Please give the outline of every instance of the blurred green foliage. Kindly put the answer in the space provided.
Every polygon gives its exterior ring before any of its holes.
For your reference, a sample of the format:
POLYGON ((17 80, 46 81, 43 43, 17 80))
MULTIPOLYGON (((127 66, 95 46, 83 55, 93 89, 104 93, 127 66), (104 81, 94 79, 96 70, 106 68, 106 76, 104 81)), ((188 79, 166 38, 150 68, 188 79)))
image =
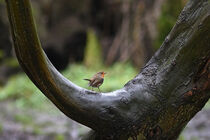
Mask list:
MULTIPOLYGON (((82 79, 89 78, 91 78, 95 73, 99 71, 104 71, 108 73, 105 77, 104 83, 101 87, 102 92, 106 92, 114 90, 121 88, 131 79, 137 74, 137 70, 129 63, 117 63, 110 67, 107 67, 103 66, 99 68, 93 67, 89 67, 85 66, 82 64, 74 64, 70 65, 67 69, 62 72, 65 77, 66 77, 76 84, 80 86, 85 88, 90 89, 88 86, 88 82, 82 79)), ((20 107, 21 108, 29 107, 30 108, 47 109, 47 104, 46 106, 48 100, 35 86, 25 74, 19 74, 17 75, 12 77, 8 82, 6 86, 0 88, 0 100, 4 100, 11 99, 15 101, 16 106, 20 107)), ((98 91, 98 88, 94 90, 98 91)))
MULTIPOLYGON (((16 114, 14 117, 15 121, 16 121, 24 125, 24 128, 25 129, 29 126, 33 129, 33 133, 36 135, 42 135, 43 133, 40 127, 41 126, 35 123, 37 122, 34 122, 33 117, 27 114, 28 115, 24 114, 20 113, 22 114, 16 114)), ((26 130, 24 130, 22 130, 24 131, 26 130)))
POLYGON ((87 43, 86 45, 84 62, 86 66, 93 67, 97 67, 102 65, 102 61, 101 46, 97 37, 96 32, 95 34, 94 30, 90 29, 87 32, 87 43))
POLYGON ((1 49, 0 51, 0 60, 3 58, 4 54, 4 53, 1 49))
POLYGON ((183 0, 166 0, 162 7, 162 11, 158 21, 157 27, 158 31, 158 34, 156 40, 154 41, 154 45, 155 49, 158 49, 161 45, 165 38, 167 36, 174 25, 180 13, 184 6, 184 4, 183 0))
POLYGON ((5 64, 10 67, 19 67, 19 64, 16 58, 9 57, 11 58, 6 58, 4 61, 5 64))
POLYGON ((0 133, 2 133, 3 129, 3 127, 1 123, 0 124, 0 133))
POLYGON ((87 67, 81 64, 74 64, 70 66, 69 67, 69 68, 62 73, 69 79, 78 85, 84 87, 84 88, 88 88, 91 89, 88 86, 88 82, 82 79, 89 78, 91 78, 94 74, 100 71, 104 71, 108 74, 105 75, 105 79, 103 85, 100 87, 103 92, 106 92, 118 89, 123 87, 125 83, 126 83, 131 79, 137 74, 137 70, 129 63, 117 63, 110 67, 103 67, 103 66, 99 68, 93 67, 87 67))
POLYGON ((206 109, 210 109, 210 100, 205 104, 204 108, 206 109))
POLYGON ((55 140, 65 140, 65 136, 61 134, 57 134, 54 139, 55 140))
POLYGON ((185 140, 184 136, 181 134, 178 139, 179 140, 185 140))
POLYGON ((25 74, 19 74, 17 75, 12 77, 8 82, 6 86, 0 88, 0 100, 13 99, 18 107, 28 107, 26 106, 35 107, 39 107, 40 105, 39 103, 44 101, 45 99, 45 98, 25 74))
POLYGON ((44 134, 42 130, 39 125, 35 125, 34 123, 33 128, 33 133, 36 135, 43 135, 44 134))
MULTIPOLYGON (((132 63, 117 63, 110 67, 108 67, 102 66, 101 68, 91 67, 84 66, 83 64, 75 64, 69 65, 69 67, 61 73, 66 77, 76 84, 82 87, 90 90, 92 88, 88 87, 88 82, 82 79, 89 78, 91 78, 95 73, 99 71, 103 71, 107 72, 103 85, 100 88, 102 92, 107 92, 122 88, 124 85, 138 73, 136 69, 130 64, 132 63)), ((34 108, 43 110, 47 110, 48 108, 47 103, 48 105, 49 101, 30 80, 25 74, 19 74, 17 75, 12 77, 8 82, 6 86, 2 87, 0 87, 0 101, 3 100, 9 100, 7 99, 14 100, 14 101, 17 107, 22 108, 34 108)), ((208 102, 205 107, 206 109, 210 108, 210 102, 208 102)), ((98 91, 98 88, 93 90, 98 91)), ((17 120, 21 120, 21 117, 20 119, 17 120)), ((53 113, 55 112, 50 112, 53 113)))
POLYGON ((33 122, 33 118, 32 117, 28 115, 16 114, 14 117, 16 121, 22 123, 23 124, 27 124, 25 125, 30 124, 33 122))

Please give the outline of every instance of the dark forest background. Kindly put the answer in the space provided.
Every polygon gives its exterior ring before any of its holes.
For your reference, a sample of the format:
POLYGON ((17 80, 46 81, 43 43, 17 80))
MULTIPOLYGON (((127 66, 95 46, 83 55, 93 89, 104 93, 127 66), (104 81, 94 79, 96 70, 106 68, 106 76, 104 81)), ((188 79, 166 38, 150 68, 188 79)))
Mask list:
MULTIPOLYGON (((129 80, 134 77, 159 47, 175 23, 177 18, 187 1, 185 0, 78 0, 32 0, 33 13, 41 43, 48 57, 58 70, 62 72, 65 76, 84 88, 88 88, 87 83, 81 79, 90 77, 99 70, 105 70, 108 74, 102 87, 102 92, 111 91, 120 88, 129 80)), ((6 9, 4 1, 0 0, 0 112, 0 139, 10 139, 15 137, 18 139, 54 139, 58 140, 69 139, 77 139, 89 129, 72 121, 59 112, 40 92, 30 81, 22 71, 16 59, 13 51, 6 9)), ((206 132, 210 130, 210 123, 208 119, 210 116, 209 105, 206 105, 204 111, 188 125, 180 139, 201 139, 205 140, 210 139, 210 135, 206 132)))

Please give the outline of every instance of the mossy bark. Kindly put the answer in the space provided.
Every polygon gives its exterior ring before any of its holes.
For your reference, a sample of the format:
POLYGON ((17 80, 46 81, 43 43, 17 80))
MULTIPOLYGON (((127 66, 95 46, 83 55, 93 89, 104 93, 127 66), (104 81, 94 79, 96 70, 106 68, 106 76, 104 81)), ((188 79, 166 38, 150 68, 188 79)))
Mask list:
POLYGON ((136 77, 127 83, 122 89, 107 93, 98 93, 81 88, 71 82, 64 77, 55 69, 47 58, 41 47, 36 31, 33 19, 29 0, 6 0, 8 12, 14 44, 16 54, 21 66, 29 77, 42 92, 65 114, 72 119, 93 129, 86 139, 100 139, 105 140, 107 139, 122 140, 130 138, 137 139, 167 139, 171 140, 177 138, 182 130, 192 117, 203 107, 210 97, 210 4, 208 0, 190 0, 179 17, 176 24, 165 40, 161 47, 136 77))

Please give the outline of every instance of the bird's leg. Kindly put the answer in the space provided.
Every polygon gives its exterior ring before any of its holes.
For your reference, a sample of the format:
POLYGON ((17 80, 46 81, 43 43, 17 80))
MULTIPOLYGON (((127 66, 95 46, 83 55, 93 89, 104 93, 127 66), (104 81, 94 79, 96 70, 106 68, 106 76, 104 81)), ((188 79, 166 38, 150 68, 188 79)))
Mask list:
POLYGON ((99 92, 101 92, 99 86, 98 88, 99 92))

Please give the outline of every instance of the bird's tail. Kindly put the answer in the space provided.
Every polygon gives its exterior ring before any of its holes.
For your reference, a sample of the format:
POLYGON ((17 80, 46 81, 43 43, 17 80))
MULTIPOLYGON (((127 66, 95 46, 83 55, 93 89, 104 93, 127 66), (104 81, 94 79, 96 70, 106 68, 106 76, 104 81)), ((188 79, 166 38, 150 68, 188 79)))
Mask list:
POLYGON ((82 79, 84 80, 91 81, 90 79, 82 79))

